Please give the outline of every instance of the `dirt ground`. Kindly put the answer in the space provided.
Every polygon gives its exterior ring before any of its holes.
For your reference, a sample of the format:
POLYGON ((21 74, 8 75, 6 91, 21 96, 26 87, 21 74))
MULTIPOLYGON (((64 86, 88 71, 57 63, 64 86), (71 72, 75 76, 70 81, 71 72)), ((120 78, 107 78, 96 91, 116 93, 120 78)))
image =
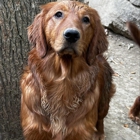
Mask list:
POLYGON ((109 32, 108 38, 109 42, 109 49, 107 53, 106 54, 108 59, 107 59, 114 70, 116 74, 116 76, 114 76, 114 84, 115 82, 117 88, 115 96, 111 100, 109 112, 105 120, 105 130, 106 140, 140 140, 140 126, 139 126, 133 122, 128 118, 128 111, 130 107, 133 103, 135 99, 139 94, 140 96, 140 50, 136 44, 132 41, 124 37, 109 32))

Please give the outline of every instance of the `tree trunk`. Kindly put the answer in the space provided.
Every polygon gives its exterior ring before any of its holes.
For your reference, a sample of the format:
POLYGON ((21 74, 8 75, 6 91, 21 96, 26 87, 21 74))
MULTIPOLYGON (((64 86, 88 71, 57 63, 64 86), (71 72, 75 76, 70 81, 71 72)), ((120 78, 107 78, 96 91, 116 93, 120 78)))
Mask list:
POLYGON ((27 28, 31 23, 34 17, 39 11, 38 5, 41 4, 48 2, 47 0, 13 0, 0 0, 0 140, 21 140, 22 138, 22 133, 20 125, 20 96, 21 94, 19 86, 19 82, 20 76, 23 70, 23 64, 25 65, 26 64, 27 56, 29 49, 29 44, 27 38, 27 28))
MULTIPOLYGON (((28 51, 30 49, 28 40, 27 39, 27 28, 31 23, 33 20, 35 16, 39 11, 39 5, 42 4, 52 1, 50 0, 0 0, 0 140, 21 140, 23 139, 22 135, 22 131, 20 125, 20 100, 21 94, 19 86, 19 81, 24 65, 26 65, 28 51)), ((56 0, 51 0, 54 1, 56 0)))

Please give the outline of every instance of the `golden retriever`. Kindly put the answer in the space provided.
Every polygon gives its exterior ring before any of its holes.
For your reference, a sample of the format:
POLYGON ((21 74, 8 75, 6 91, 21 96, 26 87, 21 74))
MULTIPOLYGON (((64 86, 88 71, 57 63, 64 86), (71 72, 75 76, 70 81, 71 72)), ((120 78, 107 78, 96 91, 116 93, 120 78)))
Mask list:
POLYGON ((104 140, 104 126, 103 124, 104 118, 107 114, 109 107, 109 102, 115 91, 115 87, 112 81, 112 77, 113 71, 104 57, 103 54, 108 48, 108 44, 104 30, 101 24, 99 16, 96 11, 85 4, 75 1, 62 1, 60 2, 51 2, 41 7, 41 11, 35 18, 33 22, 28 29, 28 37, 33 46, 29 54, 28 60, 28 64, 21 78, 21 88, 22 92, 21 103, 21 122, 25 139, 28 140, 104 140))

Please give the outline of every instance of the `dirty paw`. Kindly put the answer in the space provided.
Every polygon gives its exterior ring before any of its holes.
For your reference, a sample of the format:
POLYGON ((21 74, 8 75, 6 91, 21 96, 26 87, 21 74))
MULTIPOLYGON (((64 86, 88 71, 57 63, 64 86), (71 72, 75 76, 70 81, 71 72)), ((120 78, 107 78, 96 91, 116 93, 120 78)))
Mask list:
POLYGON ((129 114, 129 118, 137 124, 140 125, 140 115, 138 116, 134 116, 133 114, 129 114))
POLYGON ((96 133, 92 140, 105 140, 105 135, 103 134, 96 133))

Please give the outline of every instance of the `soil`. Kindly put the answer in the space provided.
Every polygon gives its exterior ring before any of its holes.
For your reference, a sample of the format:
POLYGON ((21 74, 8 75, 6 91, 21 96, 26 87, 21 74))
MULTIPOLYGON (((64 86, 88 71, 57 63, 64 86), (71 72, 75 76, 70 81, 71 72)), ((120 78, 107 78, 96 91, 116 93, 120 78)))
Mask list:
POLYGON ((106 140, 140 140, 140 126, 139 126, 128 118, 128 112, 134 101, 137 96, 140 95, 140 49, 136 43, 126 38, 119 35, 114 34, 110 32, 109 33, 108 37, 109 43, 109 49, 107 53, 106 52, 107 59, 112 67, 115 73, 114 80, 115 85, 116 83, 116 93, 114 97, 112 99, 110 104, 110 108, 107 116, 105 119, 105 130, 106 140))

